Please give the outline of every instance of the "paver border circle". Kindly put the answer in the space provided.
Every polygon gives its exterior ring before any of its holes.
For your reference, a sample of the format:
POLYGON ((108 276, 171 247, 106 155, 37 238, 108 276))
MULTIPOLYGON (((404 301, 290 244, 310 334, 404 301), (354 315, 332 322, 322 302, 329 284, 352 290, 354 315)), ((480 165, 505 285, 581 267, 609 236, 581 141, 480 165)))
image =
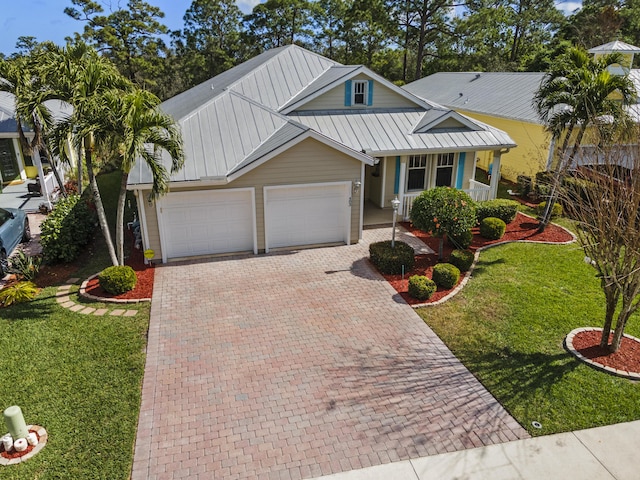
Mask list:
POLYGON ((87 293, 86 290, 88 283, 95 278, 101 273, 99 272, 93 275, 92 275, 82 282, 78 293, 81 297, 92 300, 104 303, 113 303, 132 304, 146 302, 150 302, 152 298, 134 299, 121 299, 100 297, 87 293))
POLYGON ((36 431, 38 438, 38 443, 33 450, 26 454, 20 457, 8 459, 0 455, 0 465, 5 466, 18 464, 27 461, 38 453, 46 446, 48 435, 45 428, 37 425, 28 425, 27 428, 30 431, 36 431))
MULTIPOLYGON (((605 365, 585 357, 573 347, 573 338, 579 333, 589 331, 597 331, 602 332, 603 328, 591 327, 581 327, 573 330, 565 337, 564 344, 567 351, 576 357, 579 361, 583 362, 596 369, 600 370, 609 374, 632 380, 640 381, 640 372, 631 372, 624 370, 619 370, 605 365)), ((639 343, 640 343, 640 339, 624 333, 624 337, 639 343)))

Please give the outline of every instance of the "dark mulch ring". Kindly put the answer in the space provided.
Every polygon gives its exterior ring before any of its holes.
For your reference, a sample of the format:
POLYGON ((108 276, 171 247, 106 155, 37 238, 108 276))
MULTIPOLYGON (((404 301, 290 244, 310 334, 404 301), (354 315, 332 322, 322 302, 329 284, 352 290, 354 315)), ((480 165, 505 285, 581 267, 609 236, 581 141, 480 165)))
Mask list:
POLYGON ((153 265, 144 263, 143 251, 132 247, 130 255, 125 264, 133 268, 136 273, 137 281, 134 289, 119 295, 113 295, 105 291, 99 284, 97 276, 88 281, 85 291, 91 295, 107 299, 122 299, 133 300, 148 299, 152 297, 155 271, 153 265))
MULTIPOLYGON (((600 347, 600 340, 603 332, 596 330, 590 330, 576 333, 572 340, 573 348, 586 358, 598 364, 624 371, 636 373, 640 373, 640 342, 625 336, 622 339, 620 348, 617 352, 612 353, 606 348, 600 347)), ((609 338, 609 342, 611 342, 613 334, 609 338)))
MULTIPOLYGON (((552 224, 548 225, 542 233, 537 231, 539 223, 534 219, 519 212, 514 221, 508 224, 504 236, 499 240, 488 240, 480 236, 478 227, 471 230, 474 234, 472 244, 469 249, 474 252, 478 249, 487 245, 509 241, 523 241, 561 243, 573 241, 572 235, 562 228, 552 224)), ((405 273, 404 278, 400 275, 382 275, 408 304, 412 305, 437 302, 457 287, 447 290, 440 288, 427 300, 418 300, 408 295, 408 278, 413 275, 424 275, 431 278, 433 268, 437 263, 437 255, 440 239, 432 236, 415 228, 409 222, 401 222, 402 226, 421 240, 436 253, 427 255, 417 255, 414 267, 411 271, 405 273)), ((443 252, 445 263, 448 259, 453 248, 445 241, 443 252)), ((460 281, 465 276, 463 272, 460 281)))

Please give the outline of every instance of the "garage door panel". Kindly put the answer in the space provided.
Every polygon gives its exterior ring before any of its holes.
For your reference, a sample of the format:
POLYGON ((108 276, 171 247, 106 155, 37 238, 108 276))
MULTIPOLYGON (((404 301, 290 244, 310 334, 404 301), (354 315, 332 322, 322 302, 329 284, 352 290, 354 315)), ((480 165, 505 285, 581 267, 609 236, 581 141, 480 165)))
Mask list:
POLYGON ((269 248, 275 248, 327 243, 347 242, 349 219, 348 190, 347 186, 343 184, 301 186, 267 189, 266 206, 268 222, 267 229, 267 242, 269 248))
POLYGON ((254 250, 254 222, 253 197, 250 190, 238 191, 180 192, 167 195, 167 201, 163 203, 162 210, 167 257, 172 258, 254 250))

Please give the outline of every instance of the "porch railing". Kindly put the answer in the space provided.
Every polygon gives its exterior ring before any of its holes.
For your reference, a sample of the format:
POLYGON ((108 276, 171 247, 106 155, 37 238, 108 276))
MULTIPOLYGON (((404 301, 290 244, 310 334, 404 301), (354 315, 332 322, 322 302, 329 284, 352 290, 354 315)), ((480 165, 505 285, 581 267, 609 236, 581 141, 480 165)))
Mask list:
MULTIPOLYGON (((489 200, 490 194, 490 186, 474 180, 470 180, 471 189, 463 189, 464 192, 468 194, 475 201, 484 201, 489 200)), ((408 220, 413 202, 422 192, 414 192, 410 193, 404 193, 402 201, 402 212, 404 221, 408 220)))

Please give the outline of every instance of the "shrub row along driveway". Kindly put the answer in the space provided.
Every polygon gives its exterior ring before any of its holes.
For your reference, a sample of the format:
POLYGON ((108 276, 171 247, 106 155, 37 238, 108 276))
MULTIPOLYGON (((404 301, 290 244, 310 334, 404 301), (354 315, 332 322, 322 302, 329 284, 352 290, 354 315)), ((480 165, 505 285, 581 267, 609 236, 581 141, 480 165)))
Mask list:
MULTIPOLYGON (((523 438, 528 435, 459 362, 408 305, 397 299, 394 290, 368 265, 366 245, 355 245, 248 257, 165 265, 157 269, 152 309, 147 362, 132 479, 192 478, 307 478, 400 460, 523 438)), ((364 232, 369 236, 390 234, 388 230, 364 232)))

